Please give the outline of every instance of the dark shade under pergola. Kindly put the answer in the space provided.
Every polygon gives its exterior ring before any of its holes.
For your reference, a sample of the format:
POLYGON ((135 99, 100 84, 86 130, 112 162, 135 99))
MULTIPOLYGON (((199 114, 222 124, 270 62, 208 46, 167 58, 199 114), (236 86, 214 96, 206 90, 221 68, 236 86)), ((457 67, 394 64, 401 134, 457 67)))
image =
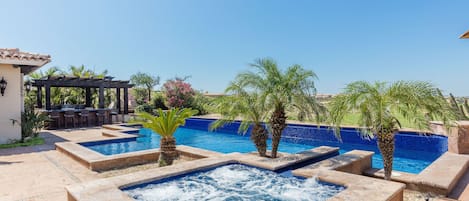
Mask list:
POLYGON ((50 87, 64 87, 81 88, 85 89, 86 93, 85 92, 86 107, 91 107, 91 88, 98 88, 99 98, 99 102, 98 106, 101 110, 105 108, 104 101, 104 88, 112 88, 116 89, 116 100, 118 112, 121 113, 120 94, 122 88, 124 91, 124 109, 123 113, 128 115, 128 89, 133 87, 133 84, 130 84, 129 81, 125 81, 113 80, 113 77, 107 76, 103 78, 83 78, 79 77, 59 76, 49 76, 42 78, 33 80, 32 86, 37 87, 38 91, 37 96, 37 108, 43 108, 42 101, 42 88, 45 88, 45 104, 46 110, 51 110, 50 91, 50 87))

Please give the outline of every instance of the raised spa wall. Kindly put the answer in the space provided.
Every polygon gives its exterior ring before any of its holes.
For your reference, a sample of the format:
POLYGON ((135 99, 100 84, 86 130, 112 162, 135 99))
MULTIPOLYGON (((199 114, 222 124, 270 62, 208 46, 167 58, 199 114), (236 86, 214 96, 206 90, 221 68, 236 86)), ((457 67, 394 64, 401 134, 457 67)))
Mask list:
MULTIPOLYGON (((117 200, 133 200, 126 194, 121 189, 143 184, 150 182, 210 168, 233 163, 239 163, 271 170, 280 169, 296 164, 304 160, 309 160, 320 157, 329 153, 338 152, 337 148, 323 146, 316 148, 297 154, 290 154, 282 153, 282 157, 274 159, 262 158, 254 154, 249 154, 234 153, 200 159, 160 168, 151 169, 119 176, 96 180, 90 182, 72 185, 66 187, 69 201, 94 201, 117 200)), ((386 181, 349 173, 347 171, 356 172, 361 172, 365 169, 371 167, 371 158, 372 152, 351 151, 353 152, 347 153, 349 157, 342 160, 338 158, 332 161, 332 167, 330 162, 319 162, 317 166, 309 166, 299 169, 293 171, 293 175, 307 178, 316 177, 321 181, 347 187, 345 189, 328 200, 357 200, 380 201, 402 201, 405 185, 401 183, 386 181)))

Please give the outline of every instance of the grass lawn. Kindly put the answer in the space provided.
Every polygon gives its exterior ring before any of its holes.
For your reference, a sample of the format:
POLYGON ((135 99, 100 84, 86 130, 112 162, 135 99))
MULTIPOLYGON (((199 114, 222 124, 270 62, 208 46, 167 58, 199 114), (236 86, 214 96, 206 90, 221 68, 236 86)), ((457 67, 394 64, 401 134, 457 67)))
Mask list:
POLYGON ((18 141, 13 143, 7 144, 0 144, 0 149, 11 148, 17 147, 28 146, 39 145, 44 144, 44 139, 40 137, 34 137, 32 138, 31 138, 22 143, 18 141))
MULTIPOLYGON (((344 117, 344 118, 341 124, 343 126, 359 126, 359 120, 360 116, 359 113, 347 113, 344 117)), ((402 128, 405 128, 416 129, 416 126, 415 126, 410 122, 401 116, 397 116, 397 117, 402 125, 402 128)), ((290 120, 297 120, 296 118, 296 114, 294 113, 291 113, 287 115, 290 120)), ((314 124, 317 122, 309 120, 305 120, 305 122, 309 122, 314 124)), ((322 122, 322 123, 327 124, 326 122, 322 122)))

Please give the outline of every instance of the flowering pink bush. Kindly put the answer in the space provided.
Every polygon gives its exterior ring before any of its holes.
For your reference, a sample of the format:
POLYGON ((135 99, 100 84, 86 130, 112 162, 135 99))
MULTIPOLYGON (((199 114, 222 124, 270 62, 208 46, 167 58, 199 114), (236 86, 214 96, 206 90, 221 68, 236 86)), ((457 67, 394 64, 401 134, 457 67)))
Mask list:
POLYGON ((185 82, 181 79, 175 79, 171 80, 168 80, 163 86, 167 99, 169 107, 174 107, 181 108, 190 106, 192 103, 195 92, 192 88, 190 84, 185 82))

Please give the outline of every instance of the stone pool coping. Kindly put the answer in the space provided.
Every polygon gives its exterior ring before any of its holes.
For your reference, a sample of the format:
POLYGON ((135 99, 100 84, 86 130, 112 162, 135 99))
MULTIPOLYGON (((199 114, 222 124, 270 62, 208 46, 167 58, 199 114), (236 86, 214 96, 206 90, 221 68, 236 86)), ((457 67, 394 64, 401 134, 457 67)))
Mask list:
MULTIPOLYGON (((159 157, 160 151, 159 149, 151 149, 139 151, 130 152, 121 154, 109 155, 104 155, 87 148, 81 145, 71 142, 65 142, 63 143, 56 143, 56 150, 72 158, 89 169, 93 171, 104 171, 118 168, 122 168, 130 166, 135 165, 143 164, 157 161, 159 157)), ((222 155, 221 153, 196 148, 182 145, 177 145, 177 151, 182 155, 197 159, 222 155)))
MULTIPOLYGON (((394 181, 401 182, 407 184, 407 188, 412 190, 435 193, 441 195, 448 196, 467 170, 469 170, 469 155, 453 154, 455 153, 446 152, 421 172, 418 174, 414 174, 396 171, 393 171, 391 178, 394 181)), ((383 169, 369 169, 364 172, 365 175, 380 178, 384 178, 384 173, 383 169)))
POLYGON ((314 177, 319 179, 319 180, 344 186, 350 190, 341 192, 329 200, 335 201, 344 200, 362 200, 377 200, 398 201, 403 200, 403 191, 407 185, 401 183, 388 181, 361 176, 363 172, 371 167, 371 158, 374 152, 358 150, 353 150, 341 155, 340 155, 312 164, 292 171, 293 175, 305 177, 314 177), (377 188, 372 192, 368 192, 369 187, 377 188))
POLYGON ((256 154, 240 154, 236 155, 236 160, 244 164, 255 166, 270 170, 275 171, 300 163, 309 161, 313 159, 321 159, 324 157, 330 156, 331 157, 339 154, 339 148, 335 147, 324 146, 320 146, 309 150, 307 150, 293 154, 281 153, 282 157, 272 159, 270 158, 260 157, 256 154))
MULTIPOLYGON (((223 155, 216 157, 212 157, 181 163, 175 165, 147 170, 108 178, 91 181, 92 182, 78 184, 66 187, 69 201, 87 201, 122 200, 129 201, 133 199, 128 196, 120 189, 146 183, 153 181, 219 166, 234 163, 239 163, 254 166, 254 163, 246 164, 247 159, 258 163, 260 157, 249 154, 232 153, 223 155), (250 157, 238 160, 242 155, 250 157)), ((303 174, 301 172, 296 172, 295 176, 308 177, 315 177, 322 181, 339 185, 343 185, 347 188, 329 200, 362 200, 366 198, 371 201, 395 201, 402 200, 403 190, 406 185, 399 183, 386 181, 358 175, 335 171, 318 169, 317 174, 303 174)))
POLYGON ((339 193, 330 199, 330 201, 360 200, 375 201, 399 201, 403 200, 403 192, 405 188, 405 184, 389 181, 382 180, 354 174, 334 170, 322 169, 317 169, 305 171, 301 170, 294 170, 293 174, 297 176, 305 177, 309 178, 313 177, 325 182, 341 185, 346 187, 346 190, 339 193))
POLYGON ((298 169, 293 172, 299 171, 305 174, 310 171, 316 171, 317 169, 330 170, 335 170, 354 174, 361 175, 366 170, 371 168, 373 152, 369 151, 357 150, 353 150, 343 154, 312 164, 298 169))
MULTIPOLYGON (((117 125, 106 125, 102 127, 109 130, 102 130, 102 135, 110 138, 100 140, 69 142, 63 142, 55 143, 56 150, 72 158, 89 169, 95 171, 102 171, 147 163, 152 162, 156 162, 158 159, 160 151, 158 148, 111 155, 105 155, 92 150, 80 144, 80 143, 93 142, 99 142, 122 139, 135 138, 136 135, 124 133, 126 132, 137 131, 139 129, 117 125)), ((182 145, 178 145, 177 149, 180 154, 193 158, 203 158, 222 155, 221 153, 182 145)))

